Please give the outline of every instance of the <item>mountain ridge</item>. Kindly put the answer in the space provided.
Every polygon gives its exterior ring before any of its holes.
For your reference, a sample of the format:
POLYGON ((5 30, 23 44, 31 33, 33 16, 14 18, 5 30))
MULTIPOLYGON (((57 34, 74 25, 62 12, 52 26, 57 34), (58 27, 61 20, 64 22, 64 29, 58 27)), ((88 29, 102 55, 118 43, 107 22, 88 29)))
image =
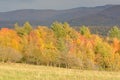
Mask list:
POLYGON ((62 10, 46 9, 38 10, 40 9, 26 9, 16 10, 5 12, 0 12, 0 27, 6 26, 7 27, 11 27, 17 22, 21 24, 22 24, 26 21, 32 22, 30 23, 35 26, 40 25, 44 25, 49 26, 55 21, 66 22, 70 23, 70 24, 75 26, 84 25, 96 26, 97 25, 109 26, 117 24, 118 25, 119 25, 120 19, 120 13, 119 15, 120 11, 119 12, 120 8, 120 5, 107 5, 103 6, 89 7, 79 7, 70 9, 62 10))

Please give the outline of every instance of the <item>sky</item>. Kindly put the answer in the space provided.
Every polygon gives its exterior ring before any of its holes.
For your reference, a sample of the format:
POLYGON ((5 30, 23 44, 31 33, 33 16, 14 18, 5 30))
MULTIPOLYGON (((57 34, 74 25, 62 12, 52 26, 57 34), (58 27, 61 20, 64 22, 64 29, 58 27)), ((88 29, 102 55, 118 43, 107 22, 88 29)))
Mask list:
POLYGON ((73 8, 80 7, 89 7, 100 6, 110 4, 120 4, 120 0, 0 0, 0 12, 4 12, 13 10, 24 9, 52 9, 61 10, 73 8))

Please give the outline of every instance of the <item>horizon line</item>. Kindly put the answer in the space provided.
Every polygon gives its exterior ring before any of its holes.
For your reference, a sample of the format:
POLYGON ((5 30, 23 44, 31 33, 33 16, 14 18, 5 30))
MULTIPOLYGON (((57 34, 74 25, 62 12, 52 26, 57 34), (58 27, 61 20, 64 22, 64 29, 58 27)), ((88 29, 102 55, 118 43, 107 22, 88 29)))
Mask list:
POLYGON ((0 11, 3 12, 9 12, 13 11, 26 10, 57 10, 55 11, 59 10, 57 11, 63 10, 67 10, 80 8, 93 8, 97 7, 110 6, 116 6, 120 5, 120 4, 104 4, 106 5, 102 5, 90 6, 80 6, 71 8, 65 9, 48 9, 50 8, 46 9, 48 8, 44 9, 32 8, 26 8, 20 9, 16 9, 5 11, 0 11))

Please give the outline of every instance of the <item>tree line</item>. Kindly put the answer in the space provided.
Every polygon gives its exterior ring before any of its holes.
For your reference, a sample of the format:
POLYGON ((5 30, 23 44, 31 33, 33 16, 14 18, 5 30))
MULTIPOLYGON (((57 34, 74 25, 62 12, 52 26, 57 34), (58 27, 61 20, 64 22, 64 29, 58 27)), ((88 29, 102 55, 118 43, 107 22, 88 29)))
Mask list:
POLYGON ((120 29, 116 26, 112 27, 110 31, 108 32, 108 36, 104 37, 100 35, 91 33, 89 28, 85 26, 81 26, 78 30, 73 29, 69 24, 65 22, 66 23, 54 22, 50 27, 44 26, 39 26, 35 28, 32 27, 29 22, 25 22, 22 26, 16 23, 13 29, 5 28, 1 28, 0 31, 0 61, 3 62, 8 62, 25 63, 39 65, 55 66, 60 67, 71 68, 97 70, 120 70, 120 29))

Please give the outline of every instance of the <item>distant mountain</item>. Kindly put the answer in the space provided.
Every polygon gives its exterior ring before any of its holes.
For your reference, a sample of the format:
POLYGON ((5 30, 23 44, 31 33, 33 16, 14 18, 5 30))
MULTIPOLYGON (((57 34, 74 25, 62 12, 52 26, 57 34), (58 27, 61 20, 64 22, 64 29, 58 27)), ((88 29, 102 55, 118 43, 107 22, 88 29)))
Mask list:
POLYGON ((120 5, 113 5, 115 6, 111 6, 97 13, 92 14, 82 17, 75 18, 68 21, 70 23, 74 25, 74 24, 77 25, 82 25, 86 24, 84 25, 95 26, 107 26, 120 25, 120 5))
POLYGON ((30 9, 18 10, 6 12, 0 12, 0 27, 11 27, 17 22, 21 24, 22 24, 26 21, 32 22, 30 23, 34 26, 39 25, 45 25, 50 26, 51 23, 55 21, 66 22, 64 21, 68 22, 72 25, 76 26, 81 25, 88 25, 93 26, 94 24, 94 26, 98 25, 102 26, 101 25, 107 26, 112 25, 120 25, 120 5, 104 5, 106 6, 89 7, 81 7, 65 10, 42 10, 30 9))

